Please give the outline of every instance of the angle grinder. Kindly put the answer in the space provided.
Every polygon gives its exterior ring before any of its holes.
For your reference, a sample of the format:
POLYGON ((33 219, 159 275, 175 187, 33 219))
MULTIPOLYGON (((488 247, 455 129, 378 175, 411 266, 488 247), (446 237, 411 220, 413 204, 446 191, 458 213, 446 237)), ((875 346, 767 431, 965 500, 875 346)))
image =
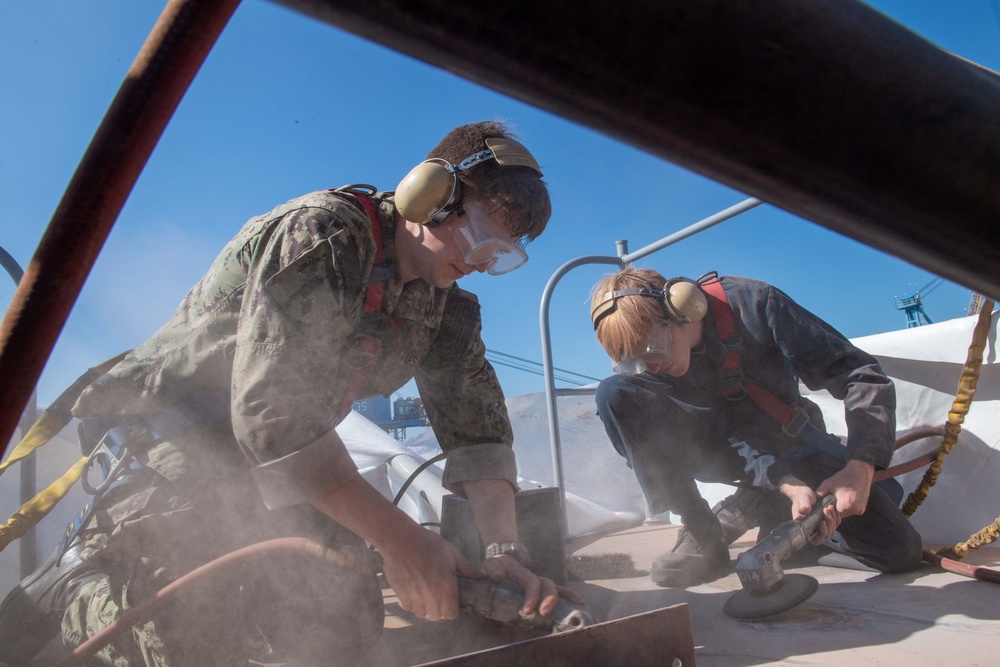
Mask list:
POLYGON ((738 556, 736 570, 743 588, 728 599, 723 608, 725 614, 738 620, 755 620, 777 615, 794 607, 811 597, 818 588, 818 581, 813 577, 802 574, 784 574, 781 562, 804 547, 814 535, 821 523, 823 510, 836 502, 836 497, 830 494, 825 496, 815 505, 807 516, 780 524, 765 538, 748 551, 738 556))
POLYGON ((547 617, 535 614, 525 617, 518 612, 524 603, 524 593, 521 587, 510 581, 495 582, 488 580, 475 580, 458 576, 460 606, 464 609, 468 609, 486 618, 510 625, 519 625, 530 628, 549 631, 556 634, 593 625, 595 620, 586 606, 573 604, 560 596, 552 614, 547 617))

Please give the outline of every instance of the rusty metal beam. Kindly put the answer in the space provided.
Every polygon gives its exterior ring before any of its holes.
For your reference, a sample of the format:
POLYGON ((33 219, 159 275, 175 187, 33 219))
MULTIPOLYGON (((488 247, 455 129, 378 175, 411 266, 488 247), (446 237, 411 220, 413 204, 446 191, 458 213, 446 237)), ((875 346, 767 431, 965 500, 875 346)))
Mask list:
POLYGON ((601 0, 497 0, 487 3, 459 3, 449 0, 277 0, 290 7, 597 130, 995 298, 1000 297, 1000 236, 992 232, 1000 218, 1000 82, 995 74, 950 55, 856 0, 637 0, 615 4, 601 0))
POLYGON ((695 666, 695 652, 688 604, 681 604, 565 632, 423 664, 421 667, 492 667, 499 664, 508 667, 576 667, 580 665, 627 665, 631 667, 668 667, 672 665, 695 666))
POLYGON ((166 6, 129 71, 66 190, 35 253, 27 267, 0 328, 0 442, 5 449, 88 274, 130 192, 173 113, 216 40, 238 5, 240 0, 172 0, 166 6))

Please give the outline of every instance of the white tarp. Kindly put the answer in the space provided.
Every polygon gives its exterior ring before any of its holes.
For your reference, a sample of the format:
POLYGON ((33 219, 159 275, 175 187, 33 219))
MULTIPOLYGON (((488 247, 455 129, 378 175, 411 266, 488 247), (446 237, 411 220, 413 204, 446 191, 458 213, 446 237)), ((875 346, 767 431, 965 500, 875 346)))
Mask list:
MULTIPOLYGON (((1000 514, 1000 369, 997 356, 998 315, 994 312, 975 395, 955 446, 944 461, 941 475, 925 501, 912 516, 912 521, 926 542, 950 544, 961 541, 995 521, 1000 514)), ((857 339, 855 344, 876 356, 897 387, 897 432, 903 434, 924 426, 945 425, 953 403, 977 318, 967 317, 930 325, 857 339)), ((910 459, 921 453, 938 448, 939 440, 935 439, 907 446, 895 455, 894 463, 910 459)), ((836 423, 836 433, 843 433, 843 417, 833 423, 834 409, 831 397, 812 396, 822 407, 831 427, 836 423)), ((924 468, 898 478, 908 493, 918 485, 924 474, 924 468)))

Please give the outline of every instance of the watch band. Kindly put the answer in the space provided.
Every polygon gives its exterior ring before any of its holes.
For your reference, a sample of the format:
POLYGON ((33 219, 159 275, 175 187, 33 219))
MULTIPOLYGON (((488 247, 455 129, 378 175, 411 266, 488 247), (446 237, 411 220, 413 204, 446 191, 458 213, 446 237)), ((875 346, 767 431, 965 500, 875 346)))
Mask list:
POLYGON ((512 557, 524 566, 530 565, 530 556, 526 547, 520 542, 503 542, 493 543, 488 546, 485 551, 485 557, 489 558, 500 555, 508 555, 512 557))

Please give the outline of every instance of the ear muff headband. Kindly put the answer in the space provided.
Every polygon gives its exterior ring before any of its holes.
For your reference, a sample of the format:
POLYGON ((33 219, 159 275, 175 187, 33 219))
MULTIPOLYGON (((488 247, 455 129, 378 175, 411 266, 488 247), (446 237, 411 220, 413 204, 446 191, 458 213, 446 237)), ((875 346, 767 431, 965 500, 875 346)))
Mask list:
POLYGON ((488 150, 481 151, 466 158, 456 166, 441 158, 431 158, 419 164, 408 173, 396 188, 395 195, 396 208, 405 219, 423 224, 439 224, 461 204, 462 190, 458 174, 486 161, 495 160, 499 166, 518 166, 531 168, 541 176, 540 167, 527 149, 520 143, 510 139, 490 138, 485 141, 488 150))
POLYGON ((666 283, 662 291, 649 288, 631 288, 605 292, 590 312, 595 331, 602 319, 617 309, 617 299, 628 296, 638 296, 655 298, 659 300, 668 319, 677 324, 686 324, 702 320, 707 312, 708 306, 706 297, 696 283, 684 278, 674 278, 666 283))

